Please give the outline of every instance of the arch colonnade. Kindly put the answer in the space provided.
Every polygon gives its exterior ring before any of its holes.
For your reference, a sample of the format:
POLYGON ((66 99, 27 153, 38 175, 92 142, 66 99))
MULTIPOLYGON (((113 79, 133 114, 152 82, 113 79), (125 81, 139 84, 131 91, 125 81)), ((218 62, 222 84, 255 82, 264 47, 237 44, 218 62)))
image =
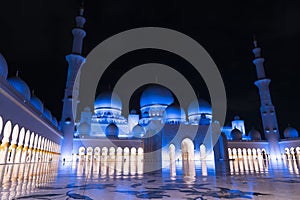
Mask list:
POLYGON ((60 145, 41 135, 23 127, 17 123, 15 124, 10 120, 4 121, 1 115, 0 118, 0 164, 15 163, 26 163, 41 162, 58 161, 60 154, 60 145))

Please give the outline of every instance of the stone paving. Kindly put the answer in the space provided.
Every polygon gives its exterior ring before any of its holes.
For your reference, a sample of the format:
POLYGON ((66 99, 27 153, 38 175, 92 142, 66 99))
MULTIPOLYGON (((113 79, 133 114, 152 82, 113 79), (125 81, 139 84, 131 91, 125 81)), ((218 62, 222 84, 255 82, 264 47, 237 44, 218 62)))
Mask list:
POLYGON ((100 170, 98 165, 94 163, 42 163, 0 165, 0 178, 2 185, 0 192, 1 199, 53 199, 57 200, 64 199, 108 200, 115 199, 119 200, 148 199, 184 199, 188 200, 211 199, 299 199, 300 194, 299 161, 291 160, 285 160, 284 162, 272 164, 268 161, 264 161, 261 165, 258 161, 253 162, 253 167, 248 167, 245 171, 245 163, 240 160, 230 161, 230 169, 227 173, 217 174, 212 169, 208 168, 205 174, 196 163, 195 176, 188 176, 181 165, 177 163, 175 172, 169 169, 164 169, 160 172, 152 173, 142 173, 137 171, 119 172, 108 167, 106 171, 100 170))

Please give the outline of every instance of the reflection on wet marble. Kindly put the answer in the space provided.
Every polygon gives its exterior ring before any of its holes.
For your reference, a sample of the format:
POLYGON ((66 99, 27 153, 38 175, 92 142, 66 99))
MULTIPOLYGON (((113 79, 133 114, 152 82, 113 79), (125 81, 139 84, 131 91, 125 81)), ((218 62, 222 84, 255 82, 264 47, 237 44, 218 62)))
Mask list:
POLYGON ((230 162, 229 173, 217 174, 210 168, 210 164, 205 162, 185 162, 177 161, 172 163, 169 168, 164 169, 160 172, 150 173, 143 173, 143 162, 113 161, 107 159, 102 162, 42 163, 0 165, 0 179, 2 186, 0 192, 1 199, 53 199, 57 200, 64 199, 103 199, 107 200, 114 199, 183 199, 189 200, 208 199, 299 199, 300 192, 299 165, 299 160, 284 160, 281 162, 271 163, 267 160, 249 159, 237 159, 230 162))

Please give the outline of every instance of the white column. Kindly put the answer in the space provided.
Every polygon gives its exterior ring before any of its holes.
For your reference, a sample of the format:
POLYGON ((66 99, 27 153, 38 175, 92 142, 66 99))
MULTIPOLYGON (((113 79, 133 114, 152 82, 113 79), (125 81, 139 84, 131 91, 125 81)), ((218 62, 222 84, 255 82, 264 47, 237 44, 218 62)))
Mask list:
POLYGON ((14 160, 16 152, 17 145, 17 141, 19 134, 19 128, 18 124, 16 124, 13 129, 12 133, 12 137, 11 144, 9 148, 9 152, 10 154, 8 158, 7 157, 7 162, 10 163, 14 163, 14 160))
POLYGON ((23 143, 25 135, 25 129, 23 126, 20 131, 19 138, 18 146, 16 151, 16 155, 15 158, 14 163, 20 163, 21 161, 22 151, 23 147, 23 143))
POLYGON ((25 163, 26 161, 26 159, 28 151, 28 145, 30 137, 30 130, 27 130, 26 133, 25 137, 24 148, 23 147, 22 152, 21 163, 25 163))
POLYGON ((3 137, 1 146, 0 157, 0 164, 2 164, 6 163, 7 158, 8 148, 10 144, 9 138, 11 134, 12 126, 12 125, 11 121, 7 121, 5 125, 3 133, 3 137))
POLYGON ((36 161, 37 151, 37 147, 39 135, 37 134, 36 133, 33 146, 32 155, 31 162, 35 162, 36 161))

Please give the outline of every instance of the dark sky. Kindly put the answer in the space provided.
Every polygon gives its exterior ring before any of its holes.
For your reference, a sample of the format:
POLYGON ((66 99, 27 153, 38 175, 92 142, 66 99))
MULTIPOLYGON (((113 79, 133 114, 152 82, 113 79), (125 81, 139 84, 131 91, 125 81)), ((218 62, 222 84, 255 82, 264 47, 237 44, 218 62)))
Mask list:
MULTIPOLYGON (((191 37, 197 41, 206 49, 217 65, 223 78, 228 98, 228 106, 227 121, 231 120, 236 114, 245 120, 247 132, 254 126, 261 131, 261 126, 259 108, 259 98, 256 86, 252 83, 256 80, 255 67, 252 63, 253 56, 252 51, 253 45, 252 36, 255 34, 266 60, 265 65, 266 74, 272 81, 270 87, 272 99, 276 109, 281 133, 288 123, 300 130, 300 124, 298 115, 300 111, 300 84, 298 84, 300 56, 299 57, 300 35, 300 3, 296 1, 270 1, 262 0, 242 1, 238 0, 232 1, 179 1, 171 0, 149 1, 85 0, 85 6, 87 22, 85 28, 87 35, 84 41, 84 55, 88 54, 94 47, 107 38, 122 31, 133 28, 148 26, 155 26, 173 29, 181 32, 191 37)), ((80 0, 25 1, 21 0, 9 0, 1 3, 0 21, 1 25, 0 50, 7 60, 9 67, 9 76, 15 75, 17 68, 20 76, 43 102, 45 106, 60 120, 62 101, 67 73, 67 63, 64 56, 71 52, 72 40, 71 30, 74 26, 74 18, 77 14, 80 0)), ((181 66, 189 65, 176 56, 160 51, 148 51, 144 50, 125 55, 112 64, 111 71, 120 71, 124 72, 134 65, 155 61, 170 65, 189 77, 190 71, 181 66)), ((200 94, 206 95, 206 86, 197 84, 197 80, 190 81, 200 94)), ((101 87, 108 87, 103 83, 101 87)))

